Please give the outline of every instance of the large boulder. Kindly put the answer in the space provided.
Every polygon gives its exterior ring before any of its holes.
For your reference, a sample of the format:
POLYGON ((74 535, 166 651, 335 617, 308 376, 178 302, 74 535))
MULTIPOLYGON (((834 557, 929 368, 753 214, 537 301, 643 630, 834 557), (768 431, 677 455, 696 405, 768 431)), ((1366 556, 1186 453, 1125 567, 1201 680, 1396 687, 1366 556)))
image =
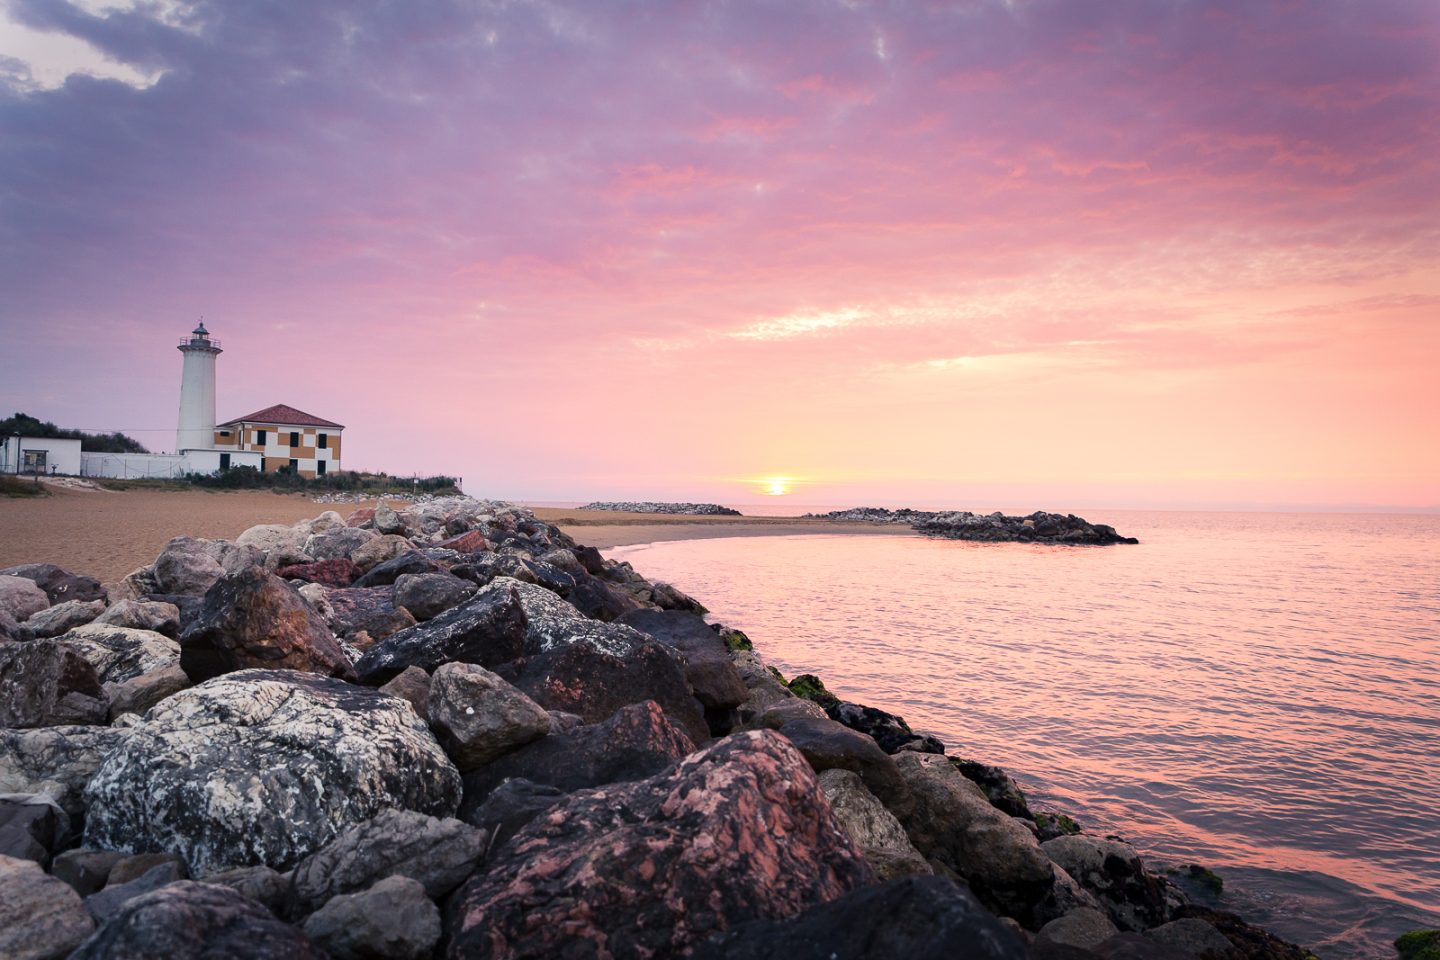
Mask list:
POLYGON ((167 850, 181 854, 196 877, 234 867, 261 864, 285 870, 347 827, 392 806, 447 817, 459 806, 460 776, 408 703, 375 691, 304 672, 252 670, 229 674, 175 695, 153 707, 123 744, 107 756, 87 788, 86 841, 91 846, 135 852, 167 850))
POLYGON ((129 729, 95 726, 55 726, 28 730, 0 730, 0 793, 43 794, 55 800, 77 824, 84 811, 82 793, 105 757, 131 735, 129 729))
POLYGON ((968 892, 946 877, 914 876, 866 887, 785 920, 756 922, 744 925, 704 943, 691 955, 694 960, 796 960, 807 958, 901 958, 905 960, 1025 960, 1025 946, 968 892))
POLYGON ((53 854, 70 831, 69 817, 53 798, 44 794, 0 794, 0 856, 32 860, 48 868, 53 854))
POLYGON ((0 728, 27 728, 79 724, 102 724, 108 721, 109 704, 94 668, 74 647, 52 638, 24 643, 0 643, 0 728))
POLYGON ((449 663, 440 665, 431 679, 427 697, 427 716, 432 729, 461 773, 486 764, 549 733, 551 726, 549 714, 528 697, 496 675, 475 664, 449 663))
POLYGON ((133 599, 125 599, 114 603, 91 622, 95 625, 110 626, 157 632, 173 639, 178 636, 180 627, 180 609, 174 604, 133 599))
POLYGON ((491 668, 514 659, 523 653, 526 634, 526 616, 515 590, 502 587, 484 589, 463 603, 426 622, 390 635, 371 648, 356 666, 360 679, 367 683, 383 683, 410 666, 417 666, 430 672, 447 662, 472 663, 491 668))
POLYGON ((672 724, 658 704, 648 701, 623 707, 602 723, 582 725, 553 734, 466 774, 461 817, 471 823, 483 823, 478 811, 494 791, 506 782, 517 779, 569 792, 615 782, 639 780, 657 774, 695 750, 692 740, 672 724))
POLYGON ((101 684, 118 684, 156 670, 178 664, 180 659, 180 646, 175 640, 153 631, 91 623, 71 630, 60 639, 80 653, 94 668, 101 684))
POLYGON ((349 827, 322 848, 302 859, 292 871, 286 910, 289 915, 299 917, 315 911, 334 896, 360 891, 389 876, 402 876, 420 882, 429 896, 438 899, 450 893, 471 874, 486 851, 488 834, 456 819, 432 817, 406 810, 387 810, 364 822, 349 827))
POLYGON ((0 855, 0 955, 9 960, 58 960, 67 956, 92 933, 95 925, 77 893, 63 881, 46 875, 38 863, 0 855))
POLYGON ((357 548, 349 555, 362 572, 414 549, 414 544, 403 536, 393 535, 385 535, 376 537, 357 548))
POLYGON ((305 542, 310 533, 300 527, 282 524, 264 524, 251 527, 238 536, 235 541, 238 546, 254 548, 264 554, 266 567, 273 570, 285 566, 309 562, 315 559, 305 552, 305 542))
POLYGON ((353 668, 323 619, 291 585, 260 567, 252 567, 218 580, 206 594, 201 614, 182 636, 181 665, 192 680, 198 682, 236 670, 251 668, 279 668, 354 679, 353 668))
POLYGON ((326 960, 300 929, 278 920, 267 908, 224 885, 182 880, 127 901, 117 914, 76 950, 69 960, 149 960, 153 958, 204 958, 243 957, 258 960, 326 960))
POLYGON ((356 580, 354 585, 360 587, 369 587, 391 585, 402 576, 407 574, 414 575, 443 572, 442 566, 418 550, 411 550, 372 567, 356 580))
POLYGON ((375 530, 382 535, 388 534, 401 535, 406 534, 406 525, 404 519, 386 503, 381 500, 374 509, 373 524, 375 530))
POLYGON ((160 594, 202 595, 225 573, 225 569, 209 548, 209 541, 183 536, 174 538, 167 543, 153 565, 153 576, 160 594))
POLYGON ((348 558, 342 558, 281 566, 276 571, 277 576, 289 580, 299 580, 331 587, 348 587, 360 576, 360 569, 348 558))
POLYGON ((429 620, 469 598, 478 590, 473 583, 447 573, 403 574, 395 582, 395 604, 408 610, 417 621, 429 620))
POLYGON ((494 668, 496 672, 547 709, 577 714, 590 723, 602 722, 623 706, 654 699, 672 722, 697 744, 709 740, 710 734, 702 706, 692 694, 682 668, 671 651, 647 639, 637 645, 627 645, 619 655, 592 643, 577 643, 546 653, 526 657, 494 668))
POLYGON ((832 769, 849 770, 858 774, 872 793, 893 810, 903 813, 907 806, 909 790, 894 760, 880 749, 873 739, 828 719, 801 717, 785 723, 779 727, 780 733, 792 741, 817 772, 832 769))
POLYGON ((492 849, 497 849, 505 844, 534 818, 566 797, 567 792, 559 788, 533 782, 523 777, 512 777, 505 780, 485 797, 478 807, 470 808, 463 806, 461 814, 465 821, 487 832, 492 837, 490 845, 492 849))
POLYGON ((876 873, 883 881, 911 874, 928 874, 932 872, 924 857, 914 848, 899 821, 862 782, 857 773, 833 767, 820 773, 819 782, 839 822, 861 850, 876 873))
POLYGON ((1160 880, 1147 872, 1134 848, 1124 842, 1080 834, 1060 837, 1047 841, 1041 847, 1043 852, 1100 902, 1116 925, 1123 931, 1141 931, 1168 920, 1164 887, 1160 880))
POLYGON ((825 706, 826 713, 832 719, 858 732, 868 735, 887 753, 893 754, 903 750, 940 754, 945 752, 943 744, 934 736, 916 734, 902 717, 874 707, 841 700, 825 706))
MULTIPOLYGON (((371 530, 347 527, 342 524, 338 526, 330 527, 321 532, 313 534, 306 540, 304 547, 305 554, 317 561, 345 559, 355 560, 353 554, 379 537, 371 530)), ((372 564, 366 565, 356 561, 358 566, 365 570, 372 564)))
POLYGON ((696 613, 679 610, 641 609, 624 615, 618 620, 681 652, 685 662, 685 674, 699 700, 705 708, 713 730, 722 734, 730 729, 729 712, 747 700, 748 690, 720 636, 696 613))
POLYGON ((107 597, 106 591, 99 581, 91 577, 72 573, 54 564, 36 563, 7 568, 0 571, 0 576, 16 576, 31 580, 46 593, 50 606, 72 601, 105 601, 107 597))
POLYGON ((906 751, 894 758, 910 789, 912 807, 900 817, 914 846, 928 858, 935 859, 964 879, 982 902, 1001 915, 1011 916, 1033 929, 1053 918, 1046 912, 1055 887, 1055 869, 1030 831, 1018 821, 995 808, 981 791, 944 757, 906 751))
POLYGON ((25 625, 25 629, 31 637, 43 638, 56 636, 74 628, 91 622, 105 610, 105 602, 101 600, 73 600, 59 603, 32 615, 25 625))
POLYGON ((803 758, 778 734, 756 732, 735 735, 695 754, 662 775, 643 781, 600 788, 571 796, 529 824, 451 899, 446 956, 453 958, 490 958, 592 953, 619 956, 680 955, 714 935, 751 920, 784 918, 838 897, 874 879, 862 856, 835 820, 803 758))
POLYGON ((47 594, 31 580, 27 578, 8 575, 0 575, 0 610, 18 623, 22 623, 35 614, 46 609, 51 605, 47 594))
POLYGON ((333 960, 373 960, 379 956, 389 960, 424 960, 429 957, 441 934, 441 913, 418 882, 402 876, 391 876, 364 891, 335 897, 304 921, 304 931, 311 940, 326 951, 333 960))

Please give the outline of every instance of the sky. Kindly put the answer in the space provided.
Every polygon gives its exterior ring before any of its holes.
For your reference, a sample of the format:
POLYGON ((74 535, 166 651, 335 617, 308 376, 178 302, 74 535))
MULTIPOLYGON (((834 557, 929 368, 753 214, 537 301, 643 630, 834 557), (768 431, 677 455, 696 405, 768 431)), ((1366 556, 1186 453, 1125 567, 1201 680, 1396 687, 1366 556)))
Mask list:
POLYGON ((175 345, 201 318, 225 347, 217 365, 220 420, 282 402, 345 425, 345 467, 461 475, 469 493, 536 500, 661 499, 851 504, 1067 510, 1098 507, 1435 507, 1440 496, 1440 7, 1434 0, 957 0, 953 2, 500 2, 0 0, 0 407, 83 429, 128 431, 156 451, 173 448, 181 359, 175 345))

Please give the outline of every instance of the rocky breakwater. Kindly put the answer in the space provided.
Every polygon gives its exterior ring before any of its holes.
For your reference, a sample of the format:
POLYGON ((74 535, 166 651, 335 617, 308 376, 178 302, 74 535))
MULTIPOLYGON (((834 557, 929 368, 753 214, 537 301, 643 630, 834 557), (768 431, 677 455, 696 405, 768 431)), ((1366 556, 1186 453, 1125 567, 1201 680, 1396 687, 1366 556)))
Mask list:
POLYGON ((1002 513, 977 514, 966 511, 920 511, 907 508, 896 510, 882 508, 862 507, 817 514, 806 514, 803 518, 855 522, 906 525, 925 535, 939 538, 988 542, 1010 542, 1085 545, 1138 544, 1138 539, 1121 536, 1109 525, 1091 523, 1072 514, 1064 515, 1037 511, 1027 516, 1009 516, 1002 513))
POLYGON ((176 538, 153 563, 107 586, 52 568, 16 568, 0 580, 0 955, 7 958, 256 957, 374 958, 667 957, 1027 958, 1305 958, 1305 954, 1230 915, 1192 903, 1120 841, 1081 833, 1067 817, 1033 810, 1005 771, 960 759, 892 713, 842 700, 809 675, 788 682, 759 658, 745 634, 705 621, 701 604, 504 503, 458 498, 252 528, 232 542, 176 538))
POLYGON ((578 509, 588 510, 643 513, 706 516, 742 516, 740 511, 720 505, 683 502, 591 502, 578 509))

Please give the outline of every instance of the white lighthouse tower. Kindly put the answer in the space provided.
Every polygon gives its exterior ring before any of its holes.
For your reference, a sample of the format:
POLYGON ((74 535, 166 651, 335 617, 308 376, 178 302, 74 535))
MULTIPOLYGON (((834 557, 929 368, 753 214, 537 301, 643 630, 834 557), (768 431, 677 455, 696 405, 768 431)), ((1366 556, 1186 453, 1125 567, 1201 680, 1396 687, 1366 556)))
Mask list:
POLYGON ((214 448, 216 416, 215 410, 216 358, 222 351, 220 342, 211 339, 202 321, 188 338, 182 339, 178 348, 184 357, 180 398, 176 451, 214 448))

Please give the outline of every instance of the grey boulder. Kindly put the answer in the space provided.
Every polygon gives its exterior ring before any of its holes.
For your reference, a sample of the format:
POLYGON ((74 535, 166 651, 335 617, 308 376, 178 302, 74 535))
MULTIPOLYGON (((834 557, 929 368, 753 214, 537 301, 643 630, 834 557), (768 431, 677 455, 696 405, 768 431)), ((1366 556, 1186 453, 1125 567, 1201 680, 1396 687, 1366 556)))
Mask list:
POLYGON ((11 575, 0 575, 0 612, 7 614, 17 623, 21 623, 50 606, 50 601, 45 592, 30 579, 11 575))
POLYGON ((1123 931, 1139 932, 1167 920, 1164 888, 1159 879, 1147 872, 1134 848, 1124 842, 1080 834, 1060 837, 1045 842, 1041 848, 1045 854, 1068 873, 1083 888, 1099 900, 1117 926, 1123 931))
POLYGON ((336 896, 304 921, 304 931, 309 938, 336 960, 421 960, 429 957, 441 934, 440 912, 419 882, 403 876, 390 876, 361 892, 336 896))
POLYGON ((0 730, 0 792, 47 795, 56 801, 76 822, 84 813, 82 793, 105 757, 131 735, 130 730, 111 727, 91 726, 55 726, 28 730, 0 730))
POLYGON ((74 647, 53 638, 22 643, 0 643, 0 728, 28 728, 77 724, 104 724, 108 718, 109 704, 94 668, 74 647))
POLYGON ((197 877, 235 867, 261 864, 285 870, 348 827, 393 806, 442 816, 454 813, 459 801, 460 776, 425 726, 402 700, 337 680, 303 672, 253 670, 230 674, 174 695, 153 708, 122 745, 107 756, 87 788, 86 841, 91 846, 135 852, 167 850, 179 853, 197 877))
POLYGON ((74 628, 91 622, 105 610, 105 602, 101 600, 70 600, 50 607, 31 616, 25 625, 25 629, 32 637, 41 638, 56 636, 74 628))
POLYGON ((180 629, 180 613, 177 606, 166 602, 126 599, 113 604, 91 622, 95 624, 153 631, 171 638, 177 637, 180 629))
POLYGON ((396 632, 373 646, 355 666, 362 682, 378 684, 387 681, 409 666, 416 666, 431 672, 446 662, 461 662, 493 667, 514 659, 523 653, 526 634, 526 615, 514 590, 502 586, 487 588, 429 621, 396 632))
POLYGON ((899 821, 865 786, 858 775, 851 771, 834 768, 823 771, 819 776, 819 782, 840 824, 857 844, 880 879, 887 880, 911 874, 928 874, 932 872, 924 857, 914 848, 899 821))
POLYGON ((173 639, 155 631, 91 623, 71 630, 59 639, 69 644, 93 666, 102 684, 118 684, 168 666, 178 665, 180 658, 180 645, 173 639))
POLYGON ((427 702, 428 717, 431 727, 461 773, 489 763, 510 752, 550 733, 550 718, 547 712, 527 696, 496 675, 475 664, 449 663, 439 666, 431 679, 427 702))
POLYGON ((402 574, 395 582, 394 604, 398 607, 405 607, 418 622, 429 620, 464 601, 474 594, 478 588, 472 583, 447 573, 402 574))
POLYGON ((0 855, 0 956, 10 960, 51 960, 65 957, 91 934, 95 925, 77 893, 63 881, 46 875, 38 863, 0 855))

